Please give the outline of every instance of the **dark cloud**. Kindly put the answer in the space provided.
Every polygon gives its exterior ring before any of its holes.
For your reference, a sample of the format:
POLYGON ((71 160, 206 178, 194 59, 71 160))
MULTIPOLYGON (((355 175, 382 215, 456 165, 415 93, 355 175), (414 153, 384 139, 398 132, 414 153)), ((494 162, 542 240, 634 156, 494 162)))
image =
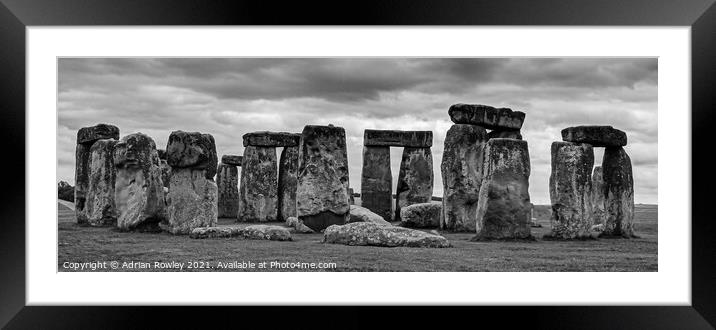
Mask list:
MULTIPOLYGON (((122 135, 140 131, 151 135, 159 147, 164 147, 169 133, 177 129, 206 132, 215 135, 219 154, 242 153, 241 134, 256 130, 301 131, 305 124, 332 124, 343 126, 347 133, 352 187, 359 191, 363 129, 434 130, 435 194, 443 194, 439 171, 445 132, 451 126, 446 110, 454 103, 481 103, 524 111, 528 115, 522 133, 529 144, 532 166, 530 191, 536 203, 548 203, 549 149, 552 142, 560 139, 560 131, 563 127, 585 124, 607 124, 625 130, 629 136, 628 150, 634 164, 637 201, 656 202, 657 167, 657 59, 628 58, 272 58, 62 58, 58 60, 59 79, 58 102, 58 172, 61 180, 73 182, 74 142, 77 129, 104 121, 120 127, 122 135)), ((400 152, 396 149, 393 161, 396 176, 400 152)))

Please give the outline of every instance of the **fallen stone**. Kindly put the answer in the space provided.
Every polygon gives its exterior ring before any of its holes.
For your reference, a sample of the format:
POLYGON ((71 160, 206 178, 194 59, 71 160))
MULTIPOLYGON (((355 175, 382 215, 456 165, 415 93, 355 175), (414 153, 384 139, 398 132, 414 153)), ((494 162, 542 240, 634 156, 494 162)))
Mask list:
POLYGON ((222 226, 220 227, 204 227, 194 228, 191 232, 189 237, 194 239, 217 238, 227 238, 238 237, 242 236, 243 232, 242 228, 233 226, 222 226))
POLYGON ((237 166, 241 166, 243 157, 242 156, 234 155, 223 155, 221 159, 221 163, 228 165, 237 166))
POLYGON ((341 225, 333 225, 325 229, 323 243, 339 244, 355 246, 407 247, 447 248, 451 246, 447 239, 441 236, 428 233, 418 230, 393 226, 382 226, 375 223, 367 222, 360 222, 341 225))
POLYGON ((242 231, 242 236, 247 239, 263 240, 284 241, 292 241, 291 235, 289 230, 285 228, 280 226, 266 225, 252 225, 245 227, 242 231))
POLYGON ((557 239, 578 239, 590 236, 590 229, 593 223, 592 198, 592 171, 594 163, 594 154, 592 146, 588 144, 579 144, 568 142, 553 142, 551 148, 551 173, 549 181, 549 190, 552 209, 551 220, 551 230, 549 237, 557 239))
POLYGON ((350 214, 349 223, 360 222, 370 222, 386 226, 391 226, 392 224, 385 220, 379 215, 370 211, 369 209, 360 206, 354 205, 350 205, 350 214))
POLYGON ((98 140, 103 139, 112 139, 116 140, 119 139, 119 130, 116 126, 107 124, 99 124, 89 127, 84 127, 78 130, 77 137, 77 144, 91 144, 98 140))
POLYGON ((313 230, 306 226, 296 217, 288 217, 286 221, 286 226, 287 226, 295 230, 296 232, 301 233, 315 233, 313 230))
POLYGON ((424 203, 415 204, 404 207, 401 211, 401 226, 409 228, 438 228, 440 225, 440 221, 442 210, 442 202, 430 202, 424 203))
POLYGON ((428 148, 432 146, 432 142, 433 136, 432 131, 411 131, 389 130, 380 130, 366 129, 364 132, 364 146, 374 146, 372 147, 382 146, 428 148))
POLYGON ((245 147, 249 146, 264 147, 294 147, 299 145, 301 135, 296 133, 260 131, 262 132, 257 132, 247 133, 243 135, 243 146, 245 147))
POLYGON ((382 146, 377 147, 367 146, 363 146, 363 163, 361 177, 361 206, 362 206, 381 216, 384 220, 389 221, 392 219, 393 211, 392 182, 392 178, 390 158, 390 147, 382 146))
POLYGON ((460 232, 475 232, 477 218, 476 213, 480 187, 482 182, 484 149, 487 138, 486 130, 480 126, 463 124, 453 124, 446 135, 441 167, 443 186, 442 216, 441 229, 460 232))
POLYGON ((633 225, 634 215, 634 201, 633 178, 632 167, 630 158, 622 147, 615 148, 607 147, 604 153, 602 165, 604 182, 603 193, 605 197, 605 202, 606 219, 603 232, 601 236, 619 236, 627 238, 635 237, 633 225))
POLYGON ((508 239, 531 239, 530 216, 531 205, 528 189, 529 185, 530 163, 527 142, 522 140, 497 138, 488 141, 485 151, 485 163, 477 210, 477 233, 476 240, 508 239))
POLYGON ((279 161, 278 174, 278 220, 283 221, 289 217, 296 217, 296 197, 297 181, 298 161, 299 151, 298 147, 284 147, 279 161))
POLYGON ((238 170, 236 166, 232 165, 227 165, 222 162, 218 165, 216 181, 218 192, 218 203, 217 207, 218 217, 223 218, 236 218, 238 214, 239 208, 238 174, 238 170))
POLYGON ((590 144, 594 147, 619 147, 627 145, 627 138, 626 133, 611 126, 576 126, 566 128, 561 131, 563 141, 579 143, 585 143, 590 144))
POLYGON ((239 202, 238 221, 243 222, 258 222, 277 221, 278 196, 277 183, 277 166, 276 151, 274 147, 266 147, 246 146, 244 151, 239 192, 239 202))
POLYGON ((603 171, 601 166, 596 166, 593 171, 592 178, 592 198, 593 220, 594 225, 605 224, 606 220, 605 200, 604 189, 603 171))
POLYGON ((478 125, 488 129, 506 129, 519 130, 523 125, 525 114, 519 111, 513 111, 508 108, 496 108, 491 106, 474 104, 454 104, 449 109, 448 113, 452 121, 457 124, 463 124, 478 125))
POLYGON ((154 141, 147 135, 140 133, 135 133, 123 137, 114 147, 113 161, 116 168, 115 193, 115 206, 118 213, 117 226, 120 230, 159 231, 158 223, 167 219, 167 213, 158 155, 154 141))
POLYGON ((400 210, 409 205, 420 203, 425 203, 431 201, 433 190, 433 169, 432 156, 430 148, 416 148, 406 147, 403 151, 396 192, 395 221, 400 220, 400 210))
POLYGON ((522 140, 521 130, 496 129, 494 130, 493 130, 487 134, 487 139, 498 138, 506 138, 522 140))
POLYGON ((349 203, 348 199, 349 177, 345 131, 342 127, 308 125, 303 128, 300 150, 296 204, 298 218, 307 226, 315 231, 320 231, 334 224, 344 224, 349 216, 349 203))
POLYGON ((170 135, 166 149, 167 157, 167 163, 174 169, 181 168, 185 168, 197 170, 205 170, 206 179, 213 179, 216 174, 218 160, 215 143, 213 136, 209 134, 204 134, 196 132, 173 131, 170 135))
POLYGON ((117 219, 117 212, 114 199, 115 195, 114 190, 116 175, 115 165, 113 160, 114 148, 117 141, 110 139, 105 139, 94 142, 90 148, 89 181, 85 207, 84 211, 86 214, 88 224, 92 226, 115 226, 117 219))
POLYGON ((216 226, 218 219, 218 212, 217 208, 218 202, 218 189, 215 181, 205 178, 205 170, 185 168, 173 168, 170 180, 170 187, 168 197, 169 204, 167 209, 169 213, 167 231, 176 235, 190 234, 193 229, 200 227, 211 227, 216 226))

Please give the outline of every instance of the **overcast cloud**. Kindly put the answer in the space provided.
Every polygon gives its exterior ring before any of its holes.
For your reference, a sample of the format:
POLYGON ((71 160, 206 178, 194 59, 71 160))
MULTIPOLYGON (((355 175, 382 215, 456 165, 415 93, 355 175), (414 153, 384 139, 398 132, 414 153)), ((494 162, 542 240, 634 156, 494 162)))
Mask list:
MULTIPOLYGON (((346 129, 350 170, 350 186, 360 192, 363 129, 433 130, 434 134, 433 151, 435 175, 434 195, 442 196, 440 165, 445 134, 451 123, 447 111, 450 105, 457 103, 475 103, 510 108, 527 113, 521 135, 528 142, 531 159, 530 194, 535 204, 549 204, 548 183, 550 168, 550 143, 561 139, 560 129, 570 126, 588 124, 611 125, 627 132, 629 143, 626 148, 634 167, 635 201, 639 203, 657 203, 657 59, 525 59, 390 58, 220 59, 137 58, 131 59, 111 58, 107 59, 59 58, 58 125, 58 179, 74 183, 74 156, 76 133, 79 128, 108 122, 119 127, 121 136, 140 131, 153 137, 159 148, 165 148, 169 134, 174 130, 197 131, 214 134, 219 155, 243 153, 242 134, 262 130, 301 132, 304 125, 311 124, 342 126, 346 129)), ((394 185, 397 177, 401 150, 393 147, 392 154, 394 185)), ((596 165, 601 163, 602 151, 596 148, 596 165)))

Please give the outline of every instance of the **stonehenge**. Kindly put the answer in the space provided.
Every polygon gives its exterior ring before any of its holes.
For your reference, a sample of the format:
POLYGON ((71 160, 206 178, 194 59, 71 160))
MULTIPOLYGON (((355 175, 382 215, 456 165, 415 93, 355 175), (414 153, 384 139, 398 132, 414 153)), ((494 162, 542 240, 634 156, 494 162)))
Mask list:
MULTIPOLYGON (((89 217, 85 208, 87 204, 91 166, 91 146, 100 140, 119 140, 119 129, 115 126, 107 124, 97 124, 96 126, 84 127, 78 130, 76 143, 75 164, 75 210, 78 224, 83 225, 90 225, 89 221, 89 217)), ((102 216, 100 220, 96 219, 96 211, 93 211, 95 214, 94 224, 102 224, 108 221, 112 223, 111 216, 112 210, 107 209, 105 210, 98 210, 100 214, 105 213, 108 217, 102 216)), ((101 201, 106 198, 106 194, 98 192, 90 194, 94 197, 100 200, 91 202, 97 206, 93 209, 105 209, 101 201)), ((95 170, 104 173, 108 173, 113 169, 107 169, 95 168, 95 170)), ((103 189, 114 184, 113 182, 107 182, 102 187, 98 186, 98 188, 103 189)), ((107 162, 112 163, 110 158, 107 162)))
POLYGON ((242 156, 223 155, 217 169, 216 181, 218 190, 218 203, 217 207, 218 211, 218 217, 236 218, 238 213, 239 207, 238 176, 238 167, 241 166, 242 156))
POLYGON ((527 143, 522 140, 521 130, 525 117, 525 113, 507 108, 497 108, 486 105, 461 103, 452 105, 447 112, 454 125, 447 131, 441 166, 443 185, 443 202, 439 228, 456 232, 476 232, 475 240, 510 239, 522 239, 531 237, 529 211, 531 207, 528 190, 530 167, 527 143))
POLYGON ((87 223, 92 226, 115 226, 117 219, 116 210, 114 200, 114 189, 116 174, 113 158, 114 150, 117 140, 111 139, 102 139, 96 141, 90 148, 89 174, 84 213, 87 219, 87 223))
POLYGON ((488 141, 485 148, 483 178, 478 199, 477 216, 477 234, 474 240, 515 239, 531 239, 531 205, 529 191, 530 160, 526 141, 506 138, 495 138, 488 141))
POLYGON ((213 135, 196 132, 173 131, 170 135, 166 149, 168 165, 172 166, 169 191, 167 198, 168 202, 168 216, 167 231, 173 234, 190 234, 194 228, 216 226, 217 220, 218 188, 213 178, 217 170, 217 155, 213 135))
POLYGON ((297 176, 296 208, 297 216, 305 225, 315 231, 320 231, 332 225, 341 225, 346 223, 349 218, 349 199, 348 195, 349 177, 345 129, 331 125, 326 126, 306 125, 302 132, 299 149, 299 164, 297 176))
POLYGON ((244 153, 241 166, 242 168, 239 192, 239 209, 236 221, 247 222, 262 222, 282 220, 295 215, 295 182, 298 154, 298 146, 302 135, 293 133, 261 131, 243 134, 244 153), (283 147, 280 164, 276 161, 276 147, 283 147))
POLYGON ((364 133, 363 164, 361 176, 361 198, 362 206, 381 216, 387 221, 400 220, 400 209, 406 206, 430 201, 433 190, 433 172, 431 148, 433 135, 431 131, 411 131, 366 129, 364 133), (392 175, 390 165, 390 147, 404 147, 399 173, 395 201, 392 201, 392 175))
POLYGON ((634 237, 633 224, 634 212, 633 179, 631 160, 623 148, 627 143, 626 133, 610 126, 576 126, 566 128, 561 131, 563 142, 554 142, 552 146, 552 174, 550 178, 550 196, 552 207, 552 232, 548 235, 553 238, 572 239, 590 236, 589 229, 595 225, 603 225, 602 237, 634 237), (601 167, 593 168, 594 164, 592 147, 605 147, 601 167))
POLYGON ((116 168, 116 175, 114 199, 118 214, 117 221, 117 229, 124 231, 136 230, 141 231, 156 231, 160 230, 159 223, 167 219, 167 213, 158 154, 154 140, 150 137, 141 133, 133 133, 125 136, 116 143, 114 147, 113 161, 116 168))

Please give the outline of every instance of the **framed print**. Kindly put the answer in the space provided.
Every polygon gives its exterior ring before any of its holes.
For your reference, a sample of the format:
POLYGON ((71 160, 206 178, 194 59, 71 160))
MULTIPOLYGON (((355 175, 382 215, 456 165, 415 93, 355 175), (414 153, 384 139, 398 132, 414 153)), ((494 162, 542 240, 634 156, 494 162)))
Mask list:
MULTIPOLYGON (((12 328, 65 326, 92 327, 107 316, 119 327, 132 326, 133 315, 163 317, 172 312, 156 305, 209 305, 198 312, 205 316, 252 313, 248 305, 321 305, 298 313, 324 315, 333 305, 467 305, 464 315, 504 318, 521 312, 525 326, 601 327, 710 328, 715 324, 712 227, 706 207, 711 181, 704 158, 712 103, 715 10, 712 1, 654 4, 569 1, 497 3, 450 2, 438 5, 425 2, 363 4, 340 16, 315 10, 319 4, 287 4, 278 16, 265 5, 243 2, 215 7, 191 2, 98 3, 2 0, 4 124, 13 180, 3 194, 3 323, 12 328), (156 307, 95 307, 91 305, 151 305, 156 307)), ((198 328, 202 320, 189 320, 181 325, 198 328)))

